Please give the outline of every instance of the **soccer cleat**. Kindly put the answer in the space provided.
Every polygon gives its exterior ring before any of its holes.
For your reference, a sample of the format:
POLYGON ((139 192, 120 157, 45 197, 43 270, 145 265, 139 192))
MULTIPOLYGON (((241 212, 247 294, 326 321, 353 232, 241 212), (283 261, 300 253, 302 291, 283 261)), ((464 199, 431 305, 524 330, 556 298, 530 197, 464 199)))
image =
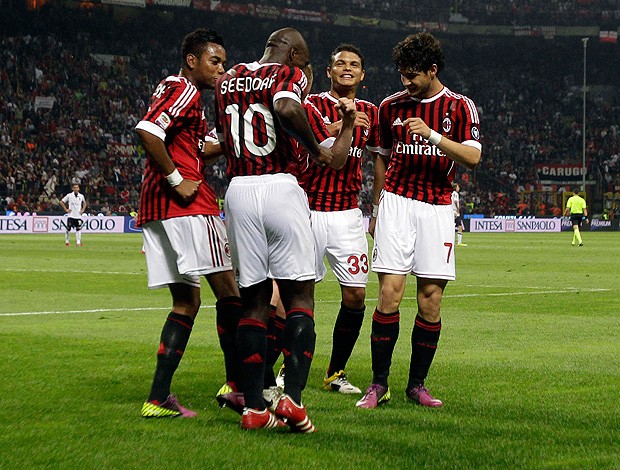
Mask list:
POLYGON ((457 246, 467 246, 467 244, 463 243, 458 243, 457 246))
POLYGON ((275 410, 279 401, 282 396, 282 389, 276 386, 272 386, 263 390, 262 394, 267 406, 270 411, 275 412, 275 410))
POLYGON ((227 407, 239 414, 243 414, 245 405, 245 398, 242 392, 230 392, 229 393, 219 394, 215 397, 220 407, 223 408, 227 407))
POLYGON ((245 408, 242 414, 241 425, 242 429, 248 430, 257 429, 266 429, 286 426, 286 424, 276 417, 272 412, 267 409, 260 411, 249 408, 245 408))
POLYGON ((389 387, 386 387, 379 384, 371 384, 371 386, 367 389, 365 394, 356 404, 357 408, 372 409, 376 408, 379 406, 386 403, 391 399, 391 395, 389 387))
POLYGON ((157 418, 176 417, 191 418, 197 415, 195 412, 185 408, 180 405, 177 399, 174 395, 169 395, 165 402, 158 405, 148 401, 144 403, 141 412, 142 417, 147 418, 157 418))
POLYGON ((305 406, 296 404, 292 398, 284 393, 279 401, 275 411, 275 415, 289 426, 292 432, 305 433, 311 433, 316 432, 316 428, 312 423, 306 412, 305 406))
POLYGON ((326 376, 323 382, 323 389, 330 391, 335 391, 344 394, 358 394, 362 391, 357 387, 351 384, 348 380, 344 370, 340 370, 329 377, 326 376))
POLYGON ((234 392, 237 390, 228 382, 227 382, 221 386, 216 395, 216 397, 220 395, 228 394, 229 393, 234 392))
POLYGON ((65 242, 65 246, 68 246, 66 247, 70 246, 70 243, 69 242, 65 242))
POLYGON ((422 406, 429 407, 440 407, 444 405, 442 401, 431 396, 428 390, 421 384, 414 387, 410 387, 406 389, 406 396, 411 400, 422 406))
POLYGON ((283 363, 275 379, 276 383, 276 385, 282 389, 284 388, 285 372, 285 367, 283 363))
POLYGON ((579 244, 580 247, 585 245, 582 243, 579 244))
POLYGON ((75 245, 78 246, 82 247, 85 245, 81 243, 79 243, 75 245))

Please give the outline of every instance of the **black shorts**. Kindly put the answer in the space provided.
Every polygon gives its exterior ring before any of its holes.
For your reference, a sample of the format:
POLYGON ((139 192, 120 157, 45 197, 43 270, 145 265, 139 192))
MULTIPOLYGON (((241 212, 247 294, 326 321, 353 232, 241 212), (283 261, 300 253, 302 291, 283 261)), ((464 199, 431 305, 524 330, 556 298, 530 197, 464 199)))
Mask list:
POLYGON ((463 222, 462 223, 462 219, 459 215, 458 217, 455 217, 455 228, 457 228, 457 229, 462 226, 463 222))
POLYGON ((75 227, 75 230, 80 230, 83 223, 83 220, 81 219, 68 217, 67 224, 67 229, 70 230, 75 227))
POLYGON ((570 217, 571 223, 574 227, 574 225, 581 226, 581 223, 584 218, 583 214, 571 214, 570 217))

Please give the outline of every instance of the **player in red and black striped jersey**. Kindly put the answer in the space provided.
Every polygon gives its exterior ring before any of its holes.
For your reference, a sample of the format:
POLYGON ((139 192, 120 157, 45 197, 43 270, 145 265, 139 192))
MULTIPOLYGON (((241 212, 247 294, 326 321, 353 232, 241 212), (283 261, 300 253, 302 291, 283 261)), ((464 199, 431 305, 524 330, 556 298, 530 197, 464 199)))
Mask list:
POLYGON ((182 46, 182 68, 179 74, 168 77, 159 84, 153 94, 148 111, 135 129, 148 155, 141 194, 138 222, 143 229, 149 288, 169 287, 174 306, 164 325, 157 355, 157 364, 150 395, 142 410, 143 417, 196 416, 192 412, 180 406, 170 391, 171 382, 187 344, 200 304, 200 276, 204 274, 217 299, 216 310, 220 341, 225 357, 227 380, 232 383, 239 382, 240 366, 234 343, 237 324, 241 315, 241 300, 233 274, 225 228, 219 214, 214 191, 201 180, 205 159, 209 157, 203 150, 207 127, 200 96, 200 90, 214 87, 216 79, 223 74, 226 55, 222 38, 213 30, 199 29, 185 36, 182 46))
POLYGON ((443 402, 432 397, 424 386, 437 346, 441 328, 440 304, 447 281, 455 279, 454 246, 454 220, 451 204, 452 183, 457 162, 472 169, 480 162, 481 150, 478 112, 472 100, 445 87, 437 76, 444 67, 444 55, 440 43, 430 33, 418 33, 407 37, 394 47, 393 58, 405 90, 388 97, 380 104, 379 115, 381 138, 381 154, 389 158, 386 175, 375 179, 375 196, 378 203, 374 232, 373 269, 379 276, 379 299, 373 318, 371 338, 373 383, 357 407, 373 408, 389 400, 388 376, 394 347, 399 331, 399 308, 405 289, 407 272, 417 276, 417 294, 418 312, 411 338, 412 350, 409 377, 406 394, 413 401, 423 406, 440 407, 443 402))
POLYGON ((288 165, 295 157, 295 149, 290 140, 291 135, 321 164, 331 164, 333 151, 319 145, 310 128, 301 99, 307 80, 301 69, 310 63, 307 42, 299 32, 291 28, 285 28, 270 34, 263 57, 257 62, 235 65, 218 80, 216 87, 216 126, 228 163, 227 174, 231 180, 224 200, 233 264, 238 271, 238 278, 245 311, 237 331, 237 344, 243 368, 245 408, 242 417, 242 429, 273 427, 275 422, 263 398, 266 345, 266 327, 270 314, 269 304, 272 292, 272 278, 276 280, 287 316, 285 328, 282 334, 286 371, 284 394, 275 411, 276 417, 285 419, 293 431, 312 432, 314 428, 301 402, 302 391, 305 387, 314 351, 314 264, 307 255, 313 250, 307 200, 295 177, 287 172, 288 165))
POLYGON ((368 278, 368 248, 362 213, 359 207, 358 197, 362 186, 362 159, 377 155, 379 148, 378 108, 373 104, 355 97, 357 90, 365 75, 364 57, 356 46, 349 44, 341 44, 331 53, 326 75, 331 79, 330 91, 309 95, 308 100, 318 109, 331 132, 335 134, 340 130, 342 123, 337 108, 338 100, 344 98, 354 100, 357 112, 354 132, 348 158, 344 166, 338 169, 313 165, 300 175, 299 180, 308 196, 311 212, 317 270, 317 280, 322 280, 327 271, 323 259, 327 258, 341 286, 341 307, 334 327, 331 358, 324 381, 324 388, 342 393, 361 393, 360 389, 350 383, 345 373, 345 368, 357 340, 363 321, 365 306, 365 288, 368 278))

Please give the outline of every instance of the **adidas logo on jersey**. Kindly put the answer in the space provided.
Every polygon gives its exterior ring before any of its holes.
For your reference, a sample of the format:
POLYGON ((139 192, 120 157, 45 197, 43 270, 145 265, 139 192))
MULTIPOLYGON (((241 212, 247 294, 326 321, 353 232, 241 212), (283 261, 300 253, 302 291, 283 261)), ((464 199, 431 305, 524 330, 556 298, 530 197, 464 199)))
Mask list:
POLYGON ((392 126, 402 126, 403 124, 400 118, 398 116, 393 122, 392 126))

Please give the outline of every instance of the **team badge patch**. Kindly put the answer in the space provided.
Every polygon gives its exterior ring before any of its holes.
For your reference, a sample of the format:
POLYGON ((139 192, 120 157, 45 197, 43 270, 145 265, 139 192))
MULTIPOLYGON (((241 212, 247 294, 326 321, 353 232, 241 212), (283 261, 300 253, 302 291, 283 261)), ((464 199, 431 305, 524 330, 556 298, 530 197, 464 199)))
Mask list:
POLYGON ((166 130, 169 126, 171 122, 171 120, 169 116, 164 112, 163 111, 155 121, 156 126, 157 125, 164 130, 166 130))
POLYGON ((476 126, 472 126, 471 131, 472 136, 477 140, 479 139, 479 130, 476 126))
POLYGON ((452 120, 451 122, 450 118, 447 117, 443 119, 442 126, 443 130, 445 133, 449 133, 452 127, 452 120))

